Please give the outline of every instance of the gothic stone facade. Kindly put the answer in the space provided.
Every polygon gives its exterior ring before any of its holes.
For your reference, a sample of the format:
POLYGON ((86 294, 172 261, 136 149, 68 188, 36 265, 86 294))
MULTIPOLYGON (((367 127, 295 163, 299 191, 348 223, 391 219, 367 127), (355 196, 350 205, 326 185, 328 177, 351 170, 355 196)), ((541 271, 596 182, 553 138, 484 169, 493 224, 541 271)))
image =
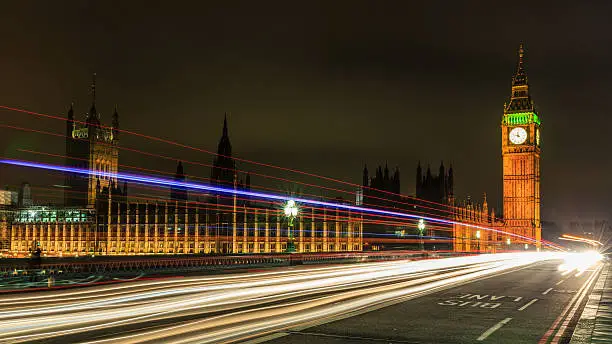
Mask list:
MULTIPOLYGON (((92 84, 93 102, 84 124, 75 120, 73 106, 68 113, 66 147, 67 165, 87 169, 93 172, 88 176, 66 174, 65 206, 11 207, 2 210, 2 224, 0 231, 3 254, 25 256, 39 247, 44 255, 51 256, 94 254, 113 255, 154 254, 177 254, 278 253, 285 252, 288 240, 294 241, 297 252, 330 252, 362 250, 363 229, 361 216, 346 211, 332 210, 321 211, 304 207, 294 222, 292 233, 288 235, 288 222, 282 213, 282 204, 262 206, 253 201, 228 197, 209 196, 205 201, 189 200, 187 189, 171 188, 169 200, 147 201, 127 197, 127 186, 119 188, 116 174, 118 170, 119 130, 118 114, 115 108, 111 128, 101 126, 95 102, 95 76, 92 84), (112 177, 103 177, 98 171, 110 173, 112 177)), ((250 190, 250 176, 246 174, 246 184, 238 179, 228 132, 227 118, 225 118, 217 155, 213 160, 211 179, 214 185, 250 190)), ((177 181, 185 181, 183 166, 179 161, 175 177, 177 181)))
MULTIPOLYGON (((14 256, 26 256, 38 246, 46 256, 84 255, 88 254, 105 255, 220 253, 278 253, 285 252, 288 239, 288 224, 280 209, 263 208, 257 209, 235 208, 224 213, 212 212, 194 202, 151 202, 145 203, 124 201, 116 202, 108 197, 106 203, 98 204, 97 209, 36 207, 14 210, 10 224, 10 246, 7 253, 14 256), (227 223, 223 218, 230 218, 227 223)), ((362 250, 363 227, 360 216, 342 211, 320 211, 304 208, 299 217, 295 219, 292 234, 297 252, 330 252, 362 250)))

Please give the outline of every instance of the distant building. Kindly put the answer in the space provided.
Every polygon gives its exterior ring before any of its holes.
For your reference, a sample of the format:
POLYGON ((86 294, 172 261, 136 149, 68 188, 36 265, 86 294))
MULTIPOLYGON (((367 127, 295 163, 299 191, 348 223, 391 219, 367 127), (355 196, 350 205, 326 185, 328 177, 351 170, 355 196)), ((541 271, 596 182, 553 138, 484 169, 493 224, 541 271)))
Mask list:
MULTIPOLYGON (((188 192, 185 188, 177 186, 171 186, 170 199, 174 201, 178 201, 182 203, 186 202, 188 199, 188 192)), ((185 176, 183 167, 182 162, 178 161, 177 168, 174 178, 175 182, 185 182, 185 176)))
POLYGON ((18 192, 12 191, 7 189, 3 190, 0 190, 0 206, 12 206, 17 205, 18 201, 18 192))
POLYGON ((25 182, 21 185, 18 195, 18 199, 17 203, 19 207, 25 207, 32 206, 33 204, 31 193, 31 189, 29 183, 25 182))
POLYGON ((93 81, 91 85, 92 103, 84 122, 79 120, 75 119, 73 105, 69 109, 66 124, 66 166, 85 169, 93 173, 85 176, 74 173, 66 173, 65 182, 65 206, 82 207, 93 208, 96 201, 96 192, 103 189, 116 187, 117 181, 116 174, 118 170, 119 118, 116 106, 112 116, 112 126, 109 128, 102 125, 100 115, 96 108, 96 82, 94 73, 93 81))
POLYGON ((421 166, 419 161, 417 168, 416 175, 416 197, 420 199, 443 204, 452 203, 454 199, 454 174, 452 164, 446 172, 444 164, 445 163, 441 162, 438 175, 433 175, 429 166, 424 176, 423 174, 421 166))
POLYGON ((236 172, 236 167, 235 162, 232 156, 232 148, 228 132, 227 115, 225 115, 221 139, 218 144, 218 150, 216 155, 213 160, 213 167, 211 170, 211 182, 220 186, 233 187, 235 182, 236 172))
POLYGON ((386 163, 383 171, 383 166, 378 166, 374 174, 371 178, 367 166, 364 166, 363 175, 363 187, 360 194, 364 205, 379 207, 396 207, 401 197, 400 192, 400 177, 399 168, 396 167, 392 176, 386 163))
MULTIPOLYGON (((285 253, 288 240, 287 221, 280 204, 259 204, 254 200, 229 194, 211 197, 205 201, 191 200, 187 191, 179 187, 170 187, 170 199, 153 201, 128 198, 127 184, 117 180, 118 160, 118 116, 115 112, 111 129, 101 128, 95 105, 95 79, 92 88, 94 92, 93 103, 85 124, 81 126, 74 118, 72 106, 69 110, 66 145, 69 166, 84 168, 92 171, 92 176, 86 177, 74 174, 66 174, 65 206, 34 206, 24 200, 21 207, 12 203, 0 213, 0 255, 25 256, 39 247, 43 255, 54 256, 95 254, 100 255, 257 253, 285 253)), ((361 216, 347 211, 318 209, 303 207, 294 222, 293 235, 297 252, 362 251, 363 230, 361 216)), ((251 180, 248 172, 243 180, 237 173, 228 132, 228 123, 225 117, 221 137, 211 171, 211 184, 231 189, 250 190, 251 180)), ((183 164, 178 162, 174 181, 186 181, 183 164)), ((20 199, 30 199, 29 186, 20 199)), ((14 197, 6 193, 5 198, 14 197)))

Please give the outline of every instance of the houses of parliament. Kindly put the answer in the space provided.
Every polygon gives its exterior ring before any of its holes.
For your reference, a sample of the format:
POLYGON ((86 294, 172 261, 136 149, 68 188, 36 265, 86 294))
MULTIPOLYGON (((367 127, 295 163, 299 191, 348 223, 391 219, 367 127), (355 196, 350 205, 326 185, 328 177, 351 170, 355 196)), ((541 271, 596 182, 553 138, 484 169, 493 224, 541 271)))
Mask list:
MULTIPOLYGON (((46 256, 169 254, 210 254, 277 253, 285 252, 290 241, 296 252, 362 251, 363 225, 360 215, 340 210, 322 210, 302 206, 290 232, 281 205, 268 205, 235 196, 199 194, 190 197, 188 190, 171 186, 168 198, 152 200, 128 195, 128 185, 116 177, 119 170, 120 134, 118 109, 114 108, 111 127, 103 126, 96 105, 95 75, 91 86, 92 102, 84 122, 75 120, 73 104, 68 110, 66 125, 66 165, 87 170, 89 175, 65 173, 64 206, 36 206, 20 202, 15 206, 3 205, 0 233, 0 252, 7 256, 26 256, 37 248, 46 256)), ((216 155, 213 159, 210 177, 210 184, 250 191, 250 174, 240 177, 232 153, 227 117, 225 117, 216 155)), ((178 161, 174 181, 186 181, 185 166, 178 161)))
MULTIPOLYGON (((0 253, 10 256, 26 256, 36 248, 48 256, 78 255, 199 254, 285 253, 290 242, 297 252, 333 252, 372 249, 377 237, 391 234, 400 237, 413 232, 417 221, 407 221, 406 226, 387 226, 383 224, 365 224, 369 244, 364 243, 364 215, 345 210, 302 208, 291 232, 281 204, 265 205, 254 200, 232 196, 198 194, 176 187, 169 188, 167 198, 151 200, 129 195, 128 185, 118 179, 121 131, 117 106, 112 113, 111 126, 103 126, 96 104, 96 85, 95 76, 91 86, 92 100, 84 122, 75 120, 73 104, 69 108, 66 119, 66 165, 91 171, 88 175, 65 174, 64 206, 36 206, 26 202, 25 191, 20 192, 18 204, 3 196, 0 223, 0 253)), ((364 167, 362 185, 354 201, 340 201, 373 208, 396 208, 427 217, 436 217, 451 221, 444 224, 428 223, 426 235, 432 238, 448 238, 446 245, 438 244, 439 249, 492 252, 525 245, 539 248, 541 243, 540 190, 541 121, 531 98, 525 66, 525 54, 522 44, 519 49, 517 68, 512 80, 510 99, 505 105, 501 120, 501 148, 503 168, 503 211, 500 216, 488 206, 486 194, 481 202, 457 200, 454 195, 455 177, 453 165, 441 163, 436 174, 429 166, 425 169, 419 163, 416 170, 416 197, 400 195, 400 168, 390 170, 386 165, 375 168, 372 173, 364 167), (476 229, 466 224, 474 225, 491 230, 476 229)), ((243 190, 251 190, 250 174, 240 175, 233 156, 226 116, 210 173, 210 184, 243 190)), ((187 166, 177 161, 175 180, 185 181, 187 166)))

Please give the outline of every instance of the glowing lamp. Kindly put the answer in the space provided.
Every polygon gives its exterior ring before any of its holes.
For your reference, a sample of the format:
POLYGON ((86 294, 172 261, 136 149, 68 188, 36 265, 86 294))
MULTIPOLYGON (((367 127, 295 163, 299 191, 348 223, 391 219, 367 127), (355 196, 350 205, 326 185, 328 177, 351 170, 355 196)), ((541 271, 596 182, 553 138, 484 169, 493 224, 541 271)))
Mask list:
POLYGON ((419 219, 417 227, 421 233, 423 232, 425 228, 425 224, 423 219, 419 219))
POLYGON ((295 201, 291 199, 289 199, 286 204, 284 208, 284 212, 285 216, 289 218, 288 229, 288 239, 286 252, 291 253, 296 252, 295 246, 292 233, 293 222, 294 218, 298 216, 298 208, 295 201))
POLYGON ((298 214, 298 209, 296 204, 294 200, 288 200, 284 208, 284 212, 285 216, 290 217, 296 217, 298 214))

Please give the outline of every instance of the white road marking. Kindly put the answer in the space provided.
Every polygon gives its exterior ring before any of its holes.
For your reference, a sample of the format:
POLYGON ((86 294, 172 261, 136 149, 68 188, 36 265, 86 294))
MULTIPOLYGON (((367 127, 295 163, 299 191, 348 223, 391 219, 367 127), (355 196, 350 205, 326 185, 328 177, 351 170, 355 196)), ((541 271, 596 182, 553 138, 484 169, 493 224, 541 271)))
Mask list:
POLYGON ((499 322, 490 328, 477 338, 478 341, 482 341, 484 340, 494 332, 509 322, 513 318, 507 318, 499 322))
POLYGON ((518 309, 518 311, 522 311, 537 301, 539 300, 536 298, 532 300, 528 303, 522 307, 518 309))
POLYGON ((559 285, 565 281, 566 280, 560 280, 560 281, 555 284, 558 285, 559 285))
POLYGON ((547 294, 554 288, 548 288, 548 289, 541 294, 545 295, 547 294))

